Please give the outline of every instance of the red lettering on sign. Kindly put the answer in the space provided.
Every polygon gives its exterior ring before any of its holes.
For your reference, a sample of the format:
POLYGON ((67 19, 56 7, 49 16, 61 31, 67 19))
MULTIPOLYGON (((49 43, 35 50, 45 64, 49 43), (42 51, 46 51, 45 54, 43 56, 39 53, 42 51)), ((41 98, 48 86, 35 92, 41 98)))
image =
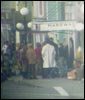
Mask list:
POLYGON ((40 1, 40 15, 42 15, 42 1, 40 1))

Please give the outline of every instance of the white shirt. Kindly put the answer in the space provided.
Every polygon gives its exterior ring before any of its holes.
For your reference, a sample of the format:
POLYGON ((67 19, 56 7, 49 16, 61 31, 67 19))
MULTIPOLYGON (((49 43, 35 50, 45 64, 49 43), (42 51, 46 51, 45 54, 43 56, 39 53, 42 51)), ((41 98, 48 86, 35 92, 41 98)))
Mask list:
POLYGON ((40 53, 42 53, 43 63, 43 68, 56 67, 56 63, 55 58, 56 53, 54 48, 55 47, 49 44, 47 44, 42 48, 42 52, 40 53))

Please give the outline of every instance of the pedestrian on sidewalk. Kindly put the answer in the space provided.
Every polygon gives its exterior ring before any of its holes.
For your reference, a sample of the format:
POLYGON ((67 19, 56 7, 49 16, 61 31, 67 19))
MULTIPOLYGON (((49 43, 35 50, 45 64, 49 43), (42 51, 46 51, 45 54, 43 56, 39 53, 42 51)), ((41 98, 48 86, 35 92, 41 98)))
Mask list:
MULTIPOLYGON (((55 58, 56 52, 54 46, 51 45, 50 42, 49 38, 46 38, 45 42, 47 43, 43 46, 41 53, 42 53, 43 63, 43 73, 42 71, 43 78, 48 78, 50 73, 52 69, 56 67, 56 62, 55 58)), ((52 74, 51 73, 51 75, 52 75, 52 74)))
POLYGON ((40 75, 42 74, 42 61, 41 48, 41 44, 40 43, 36 43, 36 46, 34 50, 35 50, 36 58, 36 66, 37 74, 40 75))
POLYGON ((10 58, 11 50, 9 41, 5 41, 3 47, 2 46, 3 59, 3 64, 4 62, 3 66, 4 68, 6 73, 5 74, 9 77, 11 74, 10 75, 11 71, 10 61, 11 59, 10 58))
POLYGON ((21 71, 23 78, 27 78, 28 77, 27 73, 28 75, 27 69, 28 65, 27 67, 27 62, 26 51, 27 47, 26 49, 26 45, 23 45, 21 49, 20 50, 20 61, 22 69, 21 67, 22 71, 21 71))
POLYGON ((27 49, 26 54, 27 60, 29 64, 29 66, 28 64, 30 77, 31 78, 34 79, 32 78, 37 78, 36 71, 36 65, 35 67, 36 60, 36 56, 32 43, 28 43, 27 45, 27 49))
POLYGON ((74 65, 75 71, 75 75, 77 80, 81 80, 82 78, 82 74, 81 61, 79 59, 75 59, 73 63, 74 65))

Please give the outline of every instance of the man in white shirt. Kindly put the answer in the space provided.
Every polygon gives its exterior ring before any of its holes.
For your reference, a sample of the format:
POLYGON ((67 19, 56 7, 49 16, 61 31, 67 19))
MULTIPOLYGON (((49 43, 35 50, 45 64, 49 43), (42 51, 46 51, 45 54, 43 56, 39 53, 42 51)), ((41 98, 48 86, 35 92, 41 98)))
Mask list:
POLYGON ((55 61, 56 52, 54 46, 53 46, 48 42, 50 42, 48 38, 47 38, 45 42, 46 42, 45 46, 43 47, 41 53, 42 53, 43 63, 43 78, 48 78, 48 76, 50 73, 51 69, 56 67, 56 59, 55 61))

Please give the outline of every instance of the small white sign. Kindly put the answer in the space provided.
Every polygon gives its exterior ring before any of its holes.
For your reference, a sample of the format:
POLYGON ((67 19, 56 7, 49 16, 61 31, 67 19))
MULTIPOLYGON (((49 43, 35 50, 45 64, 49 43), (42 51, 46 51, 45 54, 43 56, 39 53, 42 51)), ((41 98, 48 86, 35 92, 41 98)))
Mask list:
POLYGON ((75 23, 73 22, 58 22, 54 23, 42 24, 40 26, 40 30, 43 31, 43 30, 48 31, 49 30, 50 31, 63 30, 75 30, 75 23))

